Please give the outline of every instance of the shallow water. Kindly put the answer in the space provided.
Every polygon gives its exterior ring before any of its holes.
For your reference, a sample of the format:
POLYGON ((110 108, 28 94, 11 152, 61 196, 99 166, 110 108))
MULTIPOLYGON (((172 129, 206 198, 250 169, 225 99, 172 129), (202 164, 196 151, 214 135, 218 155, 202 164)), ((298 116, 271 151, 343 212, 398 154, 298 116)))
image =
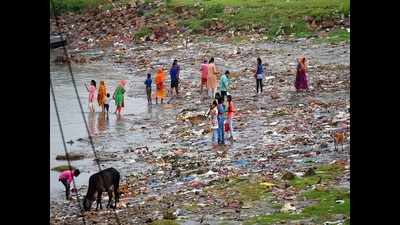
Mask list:
MULTIPOLYGON (((106 61, 101 61, 83 65, 72 64, 72 68, 76 81, 78 90, 83 106, 89 129, 93 134, 96 150, 111 151, 118 151, 126 149, 128 143, 133 143, 143 141, 145 134, 126 135, 127 131, 131 126, 135 119, 148 115, 147 101, 142 90, 142 78, 133 79, 129 79, 136 76, 126 68, 119 68, 112 64, 106 61), (125 98, 126 104, 122 118, 118 118, 114 113, 116 107, 111 102, 109 118, 99 112, 100 110, 96 104, 96 113, 88 113, 88 95, 83 83, 87 83, 92 79, 97 81, 104 80, 106 84, 107 90, 111 95, 119 80, 124 79, 128 80, 127 91, 125 98)), ((72 145, 67 143, 68 151, 93 155, 91 147, 87 142, 81 142, 76 140, 80 138, 87 139, 87 133, 68 69, 66 65, 56 65, 51 63, 50 69, 53 82, 56 99, 60 115, 65 138, 67 142, 71 140, 75 142, 72 145)), ((66 161, 55 161, 56 155, 65 154, 63 146, 54 106, 53 100, 50 96, 50 168, 59 165, 66 165, 66 161)), ((72 161, 72 165, 77 167, 83 172, 76 180, 78 186, 86 184, 89 176, 92 172, 98 170, 92 156, 83 160, 72 161)), ((50 195, 52 199, 64 194, 63 186, 58 181, 58 172, 50 171, 50 195)), ((52 56, 59 54, 59 52, 53 52, 52 56)))

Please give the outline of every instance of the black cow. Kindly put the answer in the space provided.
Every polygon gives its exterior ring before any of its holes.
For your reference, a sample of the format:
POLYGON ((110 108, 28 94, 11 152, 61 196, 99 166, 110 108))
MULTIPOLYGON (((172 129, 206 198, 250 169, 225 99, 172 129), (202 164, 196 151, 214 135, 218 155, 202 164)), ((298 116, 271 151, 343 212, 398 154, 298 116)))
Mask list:
POLYGON ((114 208, 116 208, 117 203, 119 200, 119 195, 118 191, 119 189, 120 173, 116 169, 112 168, 108 168, 90 176, 88 190, 86 195, 84 198, 83 204, 85 211, 89 211, 93 203, 96 199, 96 192, 97 194, 97 199, 96 204, 97 202, 96 211, 100 204, 100 209, 102 209, 101 199, 103 192, 107 192, 109 197, 109 202, 108 200, 107 208, 111 206, 111 202, 113 195, 114 190, 114 199, 115 201, 114 208))

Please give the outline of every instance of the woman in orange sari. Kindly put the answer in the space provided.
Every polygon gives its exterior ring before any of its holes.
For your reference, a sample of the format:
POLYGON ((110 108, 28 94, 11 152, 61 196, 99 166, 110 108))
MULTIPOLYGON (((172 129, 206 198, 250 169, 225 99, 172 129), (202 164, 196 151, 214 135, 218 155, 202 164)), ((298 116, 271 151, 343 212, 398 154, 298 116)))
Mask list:
POLYGON ((156 102, 157 105, 158 103, 158 98, 162 99, 161 100, 161 104, 163 104, 163 100, 165 97, 165 87, 164 89, 165 74, 161 66, 157 71, 155 75, 156 93, 156 98, 155 96, 156 102))
POLYGON ((106 98, 106 93, 107 95, 106 90, 105 83, 104 81, 100 81, 100 83, 98 91, 98 95, 97 97, 98 103, 102 111, 103 113, 104 111, 104 102, 106 98))

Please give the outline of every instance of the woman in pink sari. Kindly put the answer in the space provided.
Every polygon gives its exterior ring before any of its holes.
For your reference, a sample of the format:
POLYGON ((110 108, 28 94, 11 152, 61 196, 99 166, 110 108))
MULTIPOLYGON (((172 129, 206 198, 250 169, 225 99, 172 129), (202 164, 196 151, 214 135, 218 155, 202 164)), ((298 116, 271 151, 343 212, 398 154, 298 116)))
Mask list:
POLYGON ((200 67, 201 76, 200 78, 201 82, 200 86, 201 84, 200 95, 203 91, 203 86, 206 86, 207 87, 208 68, 207 60, 205 59, 203 63, 202 63, 200 67))
POLYGON ((305 90, 303 89, 308 90, 308 85, 306 73, 307 72, 307 68, 305 62, 305 57, 303 56, 301 56, 298 60, 297 70, 295 83, 294 85, 296 89, 296 91, 305 90))
POLYGON ((93 80, 91 80, 89 87, 85 85, 87 90, 89 93, 89 108, 91 112, 92 112, 96 111, 94 109, 94 104, 96 88, 96 82, 93 80))

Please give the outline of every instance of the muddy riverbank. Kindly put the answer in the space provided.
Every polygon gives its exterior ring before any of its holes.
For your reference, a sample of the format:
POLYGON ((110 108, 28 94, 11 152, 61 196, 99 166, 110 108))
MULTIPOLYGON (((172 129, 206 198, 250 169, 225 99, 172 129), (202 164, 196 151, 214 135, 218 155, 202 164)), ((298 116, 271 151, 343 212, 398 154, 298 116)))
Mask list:
MULTIPOLYGON (((116 46, 100 60, 81 65, 73 64, 80 94, 87 109, 87 94, 82 81, 104 79, 109 90, 113 91, 118 80, 125 79, 129 81, 127 89, 126 109, 122 117, 111 114, 108 120, 100 113, 85 113, 93 133, 96 148, 104 159, 102 163, 104 168, 112 166, 119 170, 123 176, 122 183, 127 189, 122 197, 117 212, 124 224, 141 224, 163 218, 176 217, 179 224, 198 224, 201 220, 211 224, 242 224, 253 217, 278 211, 286 201, 294 201, 291 196, 297 196, 300 190, 294 191, 285 187, 281 177, 285 172, 290 171, 300 177, 307 168, 328 164, 335 165, 339 162, 343 169, 334 179, 321 184, 331 187, 349 187, 349 145, 350 49, 349 45, 316 45, 305 40, 289 43, 251 43, 236 45, 219 42, 199 42, 185 47, 179 43, 168 43, 164 45, 116 46), (208 132, 209 122, 202 117, 211 101, 199 92, 199 66, 203 58, 215 56, 217 68, 221 71, 228 69, 233 72, 231 92, 237 111, 234 120, 235 140, 222 149, 212 149, 208 132), (147 106, 143 82, 147 72, 153 73, 159 64, 168 69, 174 58, 178 59, 181 66, 181 97, 173 99, 168 104, 147 106), (310 93, 296 93, 293 86, 296 57, 303 53, 309 61, 310 93), (272 65, 273 78, 266 81, 263 95, 255 96, 255 82, 251 73, 257 56, 272 65), (344 150, 335 151, 330 133, 335 129, 346 130, 344 150), (279 185, 271 189, 262 188, 257 185, 268 181, 279 185), (260 195, 250 196, 241 193, 260 189, 260 195), (229 190, 238 191, 240 198, 229 197, 229 190)), ((77 103, 65 67, 52 64, 51 73, 54 80, 67 140, 74 140, 73 144, 67 146, 73 151, 85 154, 85 160, 74 161, 73 165, 83 169, 83 176, 78 179, 79 193, 85 194, 88 176, 96 171, 93 158, 77 103)), ((80 224, 76 200, 64 203, 62 185, 56 181, 57 173, 51 171, 51 224, 80 224)), ((64 163, 55 160, 56 155, 63 153, 53 108, 51 104, 51 167, 64 163)), ((113 224, 114 218, 110 210, 86 213, 85 217, 90 224, 113 224)), ((54 58, 59 52, 52 52, 54 58)))

